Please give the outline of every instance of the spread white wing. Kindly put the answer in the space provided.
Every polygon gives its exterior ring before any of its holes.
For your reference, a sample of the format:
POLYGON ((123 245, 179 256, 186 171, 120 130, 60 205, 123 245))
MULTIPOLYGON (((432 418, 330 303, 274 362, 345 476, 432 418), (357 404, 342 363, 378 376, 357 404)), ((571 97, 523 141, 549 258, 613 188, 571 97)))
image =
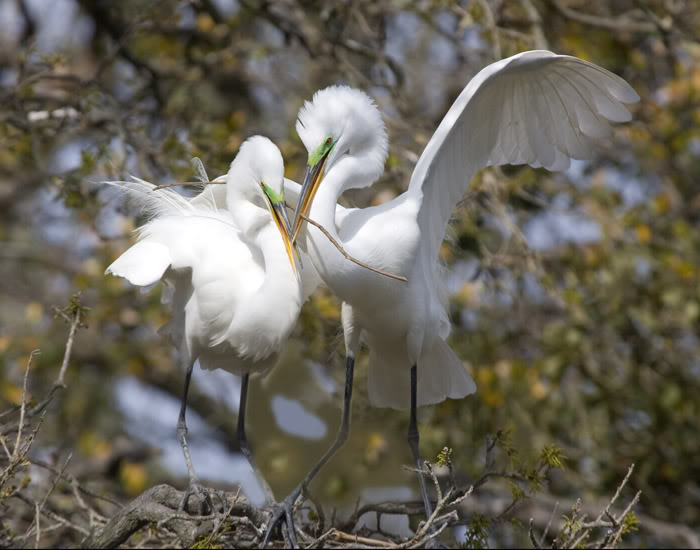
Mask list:
POLYGON ((567 169, 571 159, 591 159, 596 140, 610 136, 612 131, 608 121, 619 122, 630 121, 631 115, 622 104, 638 102, 639 96, 623 79, 600 67, 577 58, 536 49, 513 56, 487 66, 472 79, 447 113, 419 159, 412 176, 408 192, 422 203, 417 219, 421 230, 421 248, 419 254, 425 270, 432 270, 437 264, 437 255, 450 216, 476 172, 487 166, 507 164, 523 164, 555 170, 567 169))

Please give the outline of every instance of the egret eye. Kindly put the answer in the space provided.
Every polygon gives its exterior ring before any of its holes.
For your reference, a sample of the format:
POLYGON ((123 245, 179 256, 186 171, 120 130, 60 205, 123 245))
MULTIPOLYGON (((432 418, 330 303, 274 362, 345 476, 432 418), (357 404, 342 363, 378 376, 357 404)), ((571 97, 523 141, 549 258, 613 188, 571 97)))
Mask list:
POLYGON ((332 143, 332 139, 329 135, 325 141, 326 146, 327 145, 330 145, 332 143))

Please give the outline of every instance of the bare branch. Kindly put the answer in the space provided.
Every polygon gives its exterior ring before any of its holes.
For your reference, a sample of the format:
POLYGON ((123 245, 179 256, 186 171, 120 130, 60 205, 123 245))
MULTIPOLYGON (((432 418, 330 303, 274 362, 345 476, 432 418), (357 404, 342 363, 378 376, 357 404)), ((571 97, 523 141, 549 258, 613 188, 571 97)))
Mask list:
POLYGON ((628 32, 653 33, 658 30, 656 25, 652 23, 634 20, 628 15, 624 15, 616 17, 600 17, 582 13, 568 7, 563 0, 550 0, 554 7, 563 15, 568 18, 588 25, 617 31, 628 32))
POLYGON ((20 416, 14 450, 13 453, 13 459, 20 455, 20 446, 25 419, 26 399, 27 381, 30 368, 33 358, 40 353, 40 350, 36 349, 30 353, 29 361, 28 359, 23 380, 23 387, 21 397, 21 403, 20 416))

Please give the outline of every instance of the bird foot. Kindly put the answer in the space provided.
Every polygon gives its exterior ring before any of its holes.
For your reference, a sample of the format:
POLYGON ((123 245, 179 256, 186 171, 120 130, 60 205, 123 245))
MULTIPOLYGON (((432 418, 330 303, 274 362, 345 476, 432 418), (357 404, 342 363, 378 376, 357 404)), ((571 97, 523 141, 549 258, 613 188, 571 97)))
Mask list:
POLYGON ((262 547, 265 548, 273 533, 275 532, 278 525, 286 544, 292 548, 299 548, 297 541, 294 519, 294 505, 299 495, 299 491, 295 490, 286 498, 281 503, 273 505, 272 510, 272 515, 267 524, 265 536, 262 547))
MULTIPOLYGON (((190 484, 185 491, 178 507, 178 512, 186 512, 188 500, 194 495, 198 497, 199 507, 199 515, 208 515, 215 510, 209 491, 204 487, 198 479, 195 478, 190 480, 190 484)), ((220 500, 222 498, 217 494, 220 500)))

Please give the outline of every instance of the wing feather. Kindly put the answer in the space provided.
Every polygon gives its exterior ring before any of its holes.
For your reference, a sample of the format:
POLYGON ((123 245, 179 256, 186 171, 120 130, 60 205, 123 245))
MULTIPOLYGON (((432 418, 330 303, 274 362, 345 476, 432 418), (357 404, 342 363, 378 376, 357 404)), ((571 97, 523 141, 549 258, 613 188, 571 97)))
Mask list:
POLYGON ((158 282, 171 264, 172 258, 167 247, 160 243, 141 241, 132 246, 108 267, 104 274, 112 274, 126 279, 132 284, 138 286, 147 286, 158 282))
POLYGON ((555 170, 567 169, 572 159, 591 159, 596 140, 611 136, 612 130, 609 122, 627 122, 632 117, 623 104, 633 103, 639 100, 637 93, 620 77, 598 66, 574 57, 558 55, 542 50, 521 53, 489 65, 472 79, 447 113, 419 159, 412 176, 408 192, 421 204, 417 219, 422 232, 420 258, 427 276, 436 268, 438 251, 454 206, 459 202, 469 183, 478 170, 491 165, 523 164, 555 170))
MULTIPOLYGON (((166 279, 174 286, 173 321, 165 330, 175 339, 185 334, 186 315, 183 308, 189 307, 214 345, 224 338, 239 299, 253 292, 262 282, 264 274, 261 259, 256 257, 241 235, 235 220, 225 205, 225 185, 209 186, 195 198, 189 199, 170 189, 155 190, 156 185, 132 176, 132 181, 103 182, 119 189, 146 214, 151 216, 151 220, 137 230, 138 241, 109 266, 106 272, 125 278, 136 286, 147 286, 166 279)), ((168 302, 172 291, 165 298, 168 302)))

